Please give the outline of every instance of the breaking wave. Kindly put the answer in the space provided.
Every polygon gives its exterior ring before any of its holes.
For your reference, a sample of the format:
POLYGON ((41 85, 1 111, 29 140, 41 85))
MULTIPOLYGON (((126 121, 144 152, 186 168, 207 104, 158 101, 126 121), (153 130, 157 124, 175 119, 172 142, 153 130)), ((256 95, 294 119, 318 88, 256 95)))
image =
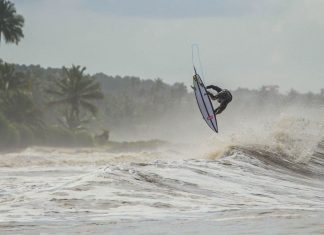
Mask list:
MULTIPOLYGON (((0 203, 2 210, 0 221, 3 223, 15 220, 15 226, 6 228, 10 230, 26 229, 30 224, 35 226, 53 224, 64 227, 66 224, 95 226, 99 223, 113 224, 128 221, 202 220, 215 222, 215 217, 235 227, 236 221, 247 221, 270 218, 278 223, 284 218, 298 220, 301 213, 305 216, 323 215, 324 207, 324 142, 320 141, 323 126, 318 123, 290 117, 284 117, 263 129, 245 131, 229 136, 222 135, 214 137, 203 143, 191 145, 156 142, 153 147, 144 142, 117 145, 113 148, 89 149, 56 149, 33 147, 19 153, 4 154, 0 155, 1 177, 0 203)), ((310 233, 309 226, 305 226, 305 234, 310 233)), ((291 227, 286 233, 292 232, 291 227)))

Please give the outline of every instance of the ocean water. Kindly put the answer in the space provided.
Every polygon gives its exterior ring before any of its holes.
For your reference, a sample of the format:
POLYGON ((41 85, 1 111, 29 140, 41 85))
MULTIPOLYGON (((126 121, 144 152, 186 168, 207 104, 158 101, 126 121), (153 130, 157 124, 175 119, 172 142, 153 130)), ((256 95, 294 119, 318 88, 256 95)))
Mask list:
POLYGON ((122 150, 114 151, 108 148, 86 149, 64 149, 33 147, 18 153, 0 154, 0 234, 202 234, 324 234, 324 144, 321 140, 321 128, 304 120, 288 120, 284 118, 268 136, 253 136, 241 138, 235 135, 211 137, 205 143, 170 143, 154 148, 143 148, 139 147, 135 150, 122 150), (294 124, 300 127, 303 123, 307 127, 302 130, 302 135, 294 129, 294 124))

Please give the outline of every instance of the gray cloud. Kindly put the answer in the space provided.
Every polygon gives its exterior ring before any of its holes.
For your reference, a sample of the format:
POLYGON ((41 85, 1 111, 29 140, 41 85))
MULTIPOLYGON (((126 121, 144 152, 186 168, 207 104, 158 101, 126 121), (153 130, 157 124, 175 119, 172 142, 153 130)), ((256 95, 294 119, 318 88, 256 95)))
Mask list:
POLYGON ((257 0, 225 0, 165 0, 103 0, 99 1, 87 0, 83 0, 83 4, 89 8, 98 12, 120 16, 137 17, 162 18, 172 18, 195 17, 236 17, 256 15, 270 15, 282 13, 290 4, 291 0, 262 0, 264 1, 257 0))

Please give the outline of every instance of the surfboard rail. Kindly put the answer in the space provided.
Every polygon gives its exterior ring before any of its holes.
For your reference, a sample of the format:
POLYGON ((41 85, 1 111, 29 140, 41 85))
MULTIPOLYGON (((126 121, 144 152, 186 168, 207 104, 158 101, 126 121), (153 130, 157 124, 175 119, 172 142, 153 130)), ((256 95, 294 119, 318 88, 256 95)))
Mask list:
POLYGON ((195 68, 194 67, 195 73, 193 77, 193 86, 196 99, 199 109, 203 117, 203 118, 207 124, 214 132, 218 133, 218 126, 216 116, 214 113, 214 109, 211 101, 206 88, 203 82, 198 73, 197 73, 195 68))

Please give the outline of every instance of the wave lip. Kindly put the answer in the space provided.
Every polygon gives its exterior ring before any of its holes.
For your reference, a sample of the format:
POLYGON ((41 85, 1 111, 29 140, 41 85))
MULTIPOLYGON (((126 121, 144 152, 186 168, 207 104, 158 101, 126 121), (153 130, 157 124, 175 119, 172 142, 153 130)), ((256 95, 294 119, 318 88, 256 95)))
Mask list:
POLYGON ((246 161, 249 161, 249 159, 256 159, 262 163, 265 170, 270 169, 283 172, 287 174, 298 174, 303 175, 309 177, 316 177, 320 178, 324 177, 324 164, 324 155, 318 152, 316 152, 311 156, 307 162, 301 162, 297 161, 295 157, 291 156, 286 153, 279 150, 275 150, 271 149, 267 146, 253 145, 255 146, 234 146, 230 147, 228 151, 224 155, 224 157, 229 156, 240 154, 246 157, 246 161))

